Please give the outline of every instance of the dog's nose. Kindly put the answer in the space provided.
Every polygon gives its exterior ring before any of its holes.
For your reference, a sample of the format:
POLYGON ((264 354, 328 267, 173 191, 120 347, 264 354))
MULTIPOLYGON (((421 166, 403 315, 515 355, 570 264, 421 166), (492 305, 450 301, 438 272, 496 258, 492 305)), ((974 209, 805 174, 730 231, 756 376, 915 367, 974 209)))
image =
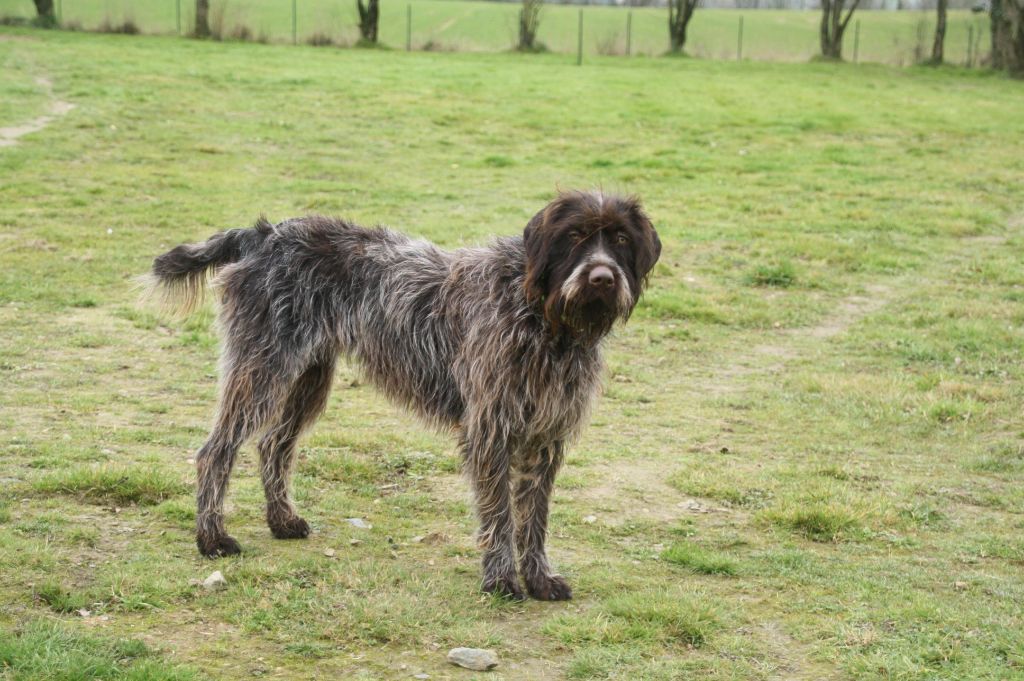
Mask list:
POLYGON ((589 272, 589 283, 593 286, 603 288, 608 288, 614 285, 615 278, 611 269, 604 265, 599 265, 589 272))

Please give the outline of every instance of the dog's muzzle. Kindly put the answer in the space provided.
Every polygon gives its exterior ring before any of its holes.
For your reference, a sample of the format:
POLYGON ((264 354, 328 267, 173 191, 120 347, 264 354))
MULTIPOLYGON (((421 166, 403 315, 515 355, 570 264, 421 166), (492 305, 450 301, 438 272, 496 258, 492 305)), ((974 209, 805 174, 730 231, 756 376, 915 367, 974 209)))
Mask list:
POLYGON ((608 256, 600 252, 587 258, 576 267, 562 286, 562 294, 567 306, 584 306, 591 307, 596 304, 603 306, 611 314, 615 316, 626 315, 631 308, 633 300, 628 282, 620 266, 608 256))

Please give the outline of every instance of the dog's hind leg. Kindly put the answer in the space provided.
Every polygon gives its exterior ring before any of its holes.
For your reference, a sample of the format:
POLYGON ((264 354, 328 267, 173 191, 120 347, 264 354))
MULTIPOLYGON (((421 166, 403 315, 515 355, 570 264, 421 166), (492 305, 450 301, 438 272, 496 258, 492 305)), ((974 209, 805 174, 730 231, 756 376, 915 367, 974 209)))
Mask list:
POLYGON ((303 430, 310 426, 322 413, 326 406, 333 378, 335 362, 333 358, 310 366, 292 386, 281 411, 258 443, 262 479, 267 503, 266 516, 267 522, 274 536, 281 539, 308 537, 310 530, 309 524, 297 514, 289 495, 289 482, 295 454, 297 441, 303 430))
POLYGON ((203 556, 214 557, 240 553, 240 546, 226 531, 224 524, 224 501, 230 475, 238 449, 248 438, 260 431, 278 409, 288 382, 284 372, 256 354, 247 356, 243 353, 227 349, 223 364, 218 412, 212 433, 196 455, 197 477, 197 545, 203 556))
POLYGON ((553 574, 545 550, 549 503, 554 480, 563 458, 562 443, 556 442, 529 452, 517 469, 513 490, 516 519, 516 540, 520 570, 530 595, 541 600, 569 600, 573 595, 568 583, 560 576, 553 574))

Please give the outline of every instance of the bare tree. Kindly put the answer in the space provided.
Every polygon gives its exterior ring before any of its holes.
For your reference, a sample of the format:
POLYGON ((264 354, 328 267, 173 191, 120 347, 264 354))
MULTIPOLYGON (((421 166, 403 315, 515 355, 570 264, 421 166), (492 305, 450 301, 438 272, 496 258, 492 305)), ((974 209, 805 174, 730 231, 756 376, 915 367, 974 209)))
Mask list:
POLYGON ((686 42, 688 25, 696 8, 701 0, 668 0, 669 16, 669 28, 671 52, 676 53, 682 53, 686 42))
POLYGON ((993 68, 1005 70, 1018 77, 1024 77, 1024 0, 991 0, 991 40, 992 48, 991 61, 993 68))
POLYGON ((937 20, 932 51, 931 63, 935 65, 941 65, 944 60, 944 41, 946 30, 946 24, 948 0, 937 0, 937 20))
POLYGON ((843 13, 847 0, 822 0, 821 4, 822 10, 822 18, 820 28, 820 36, 821 56, 827 59, 836 60, 841 60, 843 35, 852 15, 859 4, 861 0, 853 0, 844 18, 843 13))
POLYGON ((536 37, 539 27, 541 9, 543 5, 543 0, 522 0, 522 6, 519 18, 519 36, 517 49, 521 51, 532 51, 537 48, 536 37))
POLYGON ((37 11, 37 16, 35 23, 40 26, 49 27, 55 26, 57 22, 55 13, 53 0, 33 0, 37 11))
POLYGON ((376 44, 378 40, 379 8, 379 0, 367 0, 367 4, 364 5, 363 0, 357 0, 357 6, 359 14, 359 28, 362 41, 369 43, 376 44))
POLYGON ((195 19, 195 25, 193 35, 197 38, 206 38, 210 36, 210 30, 208 17, 209 15, 209 0, 196 0, 195 19))

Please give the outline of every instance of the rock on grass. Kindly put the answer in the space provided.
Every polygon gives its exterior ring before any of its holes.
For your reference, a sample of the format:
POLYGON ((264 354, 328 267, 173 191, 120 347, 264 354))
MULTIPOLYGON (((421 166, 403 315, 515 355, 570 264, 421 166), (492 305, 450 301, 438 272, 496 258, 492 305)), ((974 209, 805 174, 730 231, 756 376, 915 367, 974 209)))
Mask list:
POLYGON ((447 658, 450 663, 455 665, 476 671, 487 671, 495 668, 498 664, 498 659, 496 654, 490 650, 459 647, 453 649, 448 653, 447 658))
POLYGON ((203 582, 203 587, 208 590, 213 591, 225 589, 227 586, 226 580, 220 571, 218 570, 209 575, 203 582))

